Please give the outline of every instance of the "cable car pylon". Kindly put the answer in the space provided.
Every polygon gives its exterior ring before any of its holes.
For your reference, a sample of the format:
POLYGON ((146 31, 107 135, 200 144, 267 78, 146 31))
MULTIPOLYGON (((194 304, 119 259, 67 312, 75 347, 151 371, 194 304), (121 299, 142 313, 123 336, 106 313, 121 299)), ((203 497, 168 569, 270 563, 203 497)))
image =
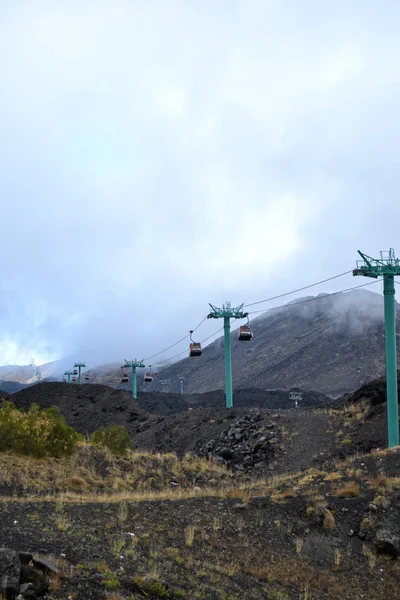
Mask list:
POLYGON ((70 383, 70 379, 72 374, 73 376, 73 372, 71 371, 67 371, 65 372, 64 373, 64 377, 67 376, 67 382, 70 383))
POLYGON ((233 309, 230 302, 226 302, 221 308, 216 307, 209 303, 211 310, 207 318, 224 318, 224 338, 225 360, 225 375, 226 397, 226 408, 233 408, 232 379, 231 348, 230 329, 230 318, 239 319, 248 317, 248 313, 242 310, 243 304, 233 309))
POLYGON ((129 361, 128 362, 125 358, 125 363, 123 367, 121 368, 129 368, 131 369, 132 379, 132 397, 137 400, 137 368, 145 368, 145 366, 142 361, 137 361, 137 359, 129 361))
POLYGON ((74 375, 78 374, 78 383, 81 384, 81 369, 86 367, 86 364, 83 362, 76 362, 74 365, 74 375), (75 370, 78 369, 78 371, 75 370))
POLYGON ((395 294, 394 277, 400 275, 400 260, 395 257, 395 253, 393 247, 387 252, 380 252, 380 259, 374 259, 357 250, 363 261, 357 261, 357 268, 352 271, 354 276, 360 275, 377 279, 381 275, 383 278, 384 310, 385 330, 386 362, 387 417, 388 429, 388 448, 399 445, 398 395, 397 374, 396 329, 396 317, 395 294))

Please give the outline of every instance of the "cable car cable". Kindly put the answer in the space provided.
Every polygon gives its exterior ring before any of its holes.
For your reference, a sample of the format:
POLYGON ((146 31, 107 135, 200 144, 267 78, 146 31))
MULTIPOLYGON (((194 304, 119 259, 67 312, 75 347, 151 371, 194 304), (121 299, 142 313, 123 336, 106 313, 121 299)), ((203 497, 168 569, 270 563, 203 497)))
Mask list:
MULTIPOLYGON (((146 361, 149 360, 160 355, 187 339, 190 335, 189 333, 182 338, 176 342, 169 346, 163 350, 155 354, 150 356, 142 360, 146 361)), ((204 322, 207 318, 207 316, 203 318, 203 320, 191 331, 193 332, 197 330, 204 322)))
MULTIPOLYGON (((163 364, 164 363, 174 359, 185 354, 186 355, 187 354, 187 350, 185 350, 175 355, 157 363, 155 366, 162 366, 163 364)), ((223 327, 200 342, 202 344, 210 339, 219 333, 223 331, 223 327)))
MULTIPOLYGON (((353 272, 350 270, 339 274, 320 281, 279 295, 244 305, 246 307, 254 306, 259 304, 281 298, 310 288, 333 280, 353 272)), ((186 340, 190 335, 189 333, 163 350, 156 353, 143 359, 145 362, 160 355, 186 340)), ((257 311, 252 311, 248 314, 257 314, 262 313, 282 307, 274 307, 274 308, 257 311)), ((194 332, 206 321, 207 317, 206 315, 199 324, 190 331, 194 332)), ((327 295, 332 295, 360 287, 371 284, 363 284, 363 285, 333 293, 327 295)), ((171 358, 182 355, 186 352, 184 351, 171 358)), ((204 340, 206 341, 216 334, 214 334, 204 340)), ((301 304, 303 301, 295 304, 301 304)), ((306 301, 314 300, 315 298, 306 301)), ((170 358, 165 360, 171 360, 170 358)))
POLYGON ((146 359, 143 359, 144 362, 160 355, 182 342, 190 335, 188 334, 187 333, 184 337, 179 340, 163 350, 155 354, 145 358, 146 359))
POLYGON ((244 304, 244 308, 256 305, 262 303, 270 301, 305 290, 310 288, 327 282, 338 278, 353 272, 350 270, 323 280, 297 289, 289 292, 284 293, 279 295, 255 302, 247 304, 244 304))
POLYGON ((326 298, 327 296, 331 296, 350 291, 355 289, 372 285, 378 282, 380 280, 374 280, 374 281, 363 284, 334 292, 321 296, 309 298, 305 300, 302 300, 298 302, 294 302, 289 305, 274 307, 257 311, 250 311, 249 314, 256 314, 268 312, 274 310, 280 310, 308 302, 326 298))

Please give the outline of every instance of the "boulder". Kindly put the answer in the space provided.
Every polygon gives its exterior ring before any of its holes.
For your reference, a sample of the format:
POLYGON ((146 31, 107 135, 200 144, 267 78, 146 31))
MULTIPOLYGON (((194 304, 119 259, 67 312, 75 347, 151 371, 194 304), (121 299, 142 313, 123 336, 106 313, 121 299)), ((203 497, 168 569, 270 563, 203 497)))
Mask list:
POLYGON ((32 561, 33 565, 38 569, 45 573, 56 575, 59 571, 57 567, 51 562, 47 560, 43 559, 39 559, 33 558, 32 561))
POLYGON ((23 552, 21 551, 17 553, 19 557, 22 565, 28 565, 31 561, 33 557, 31 553, 27 552, 23 552))
POLYGON ((21 562, 17 552, 9 548, 0 548, 0 590, 3 594, 6 600, 14 600, 19 590, 19 583, 21 568, 21 562))
POLYGON ((376 539, 375 537, 377 552, 379 553, 388 555, 396 559, 400 553, 400 536, 393 532, 388 529, 379 529, 376 533, 376 539))

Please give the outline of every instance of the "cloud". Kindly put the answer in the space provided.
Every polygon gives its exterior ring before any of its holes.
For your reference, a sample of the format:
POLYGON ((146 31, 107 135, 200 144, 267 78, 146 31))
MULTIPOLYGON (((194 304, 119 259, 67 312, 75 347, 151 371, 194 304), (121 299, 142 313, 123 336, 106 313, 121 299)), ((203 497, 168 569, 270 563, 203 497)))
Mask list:
MULTIPOLYGON (((396 161, 399 89, 398 82, 399 44, 397 34, 400 9, 395 2, 332 3, 250 0, 193 3, 119 0, 114 1, 6 2, 0 9, 1 96, 0 101, 0 184, 3 251, 0 258, 2 301, 0 313, 0 363, 36 355, 48 358, 76 352, 88 361, 110 360, 127 352, 140 356, 156 352, 182 336, 207 313, 208 302, 250 302, 353 268, 358 247, 372 254, 395 244, 399 176, 396 161)), ((204 324, 204 338, 212 332, 211 323, 204 324)))

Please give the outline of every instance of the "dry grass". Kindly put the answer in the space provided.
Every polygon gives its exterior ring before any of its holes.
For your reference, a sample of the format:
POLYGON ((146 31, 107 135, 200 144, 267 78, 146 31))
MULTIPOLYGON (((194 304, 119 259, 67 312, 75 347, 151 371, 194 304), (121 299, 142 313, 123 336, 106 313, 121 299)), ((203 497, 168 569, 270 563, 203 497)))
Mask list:
POLYGON ((195 527, 191 525, 189 525, 185 528, 184 533, 185 543, 187 547, 191 547, 193 544, 194 539, 195 535, 195 527))
POLYGON ((205 479, 231 480, 231 474, 223 467, 205 459, 188 454, 180 460, 174 453, 160 454, 153 454, 146 452, 129 452, 126 457, 118 458, 105 449, 84 443, 78 446, 76 453, 72 456, 58 459, 49 457, 38 459, 10 453, 0 453, 0 485, 13 486, 18 494, 41 495, 51 489, 58 493, 70 492, 89 496, 105 492, 116 493, 131 490, 143 492, 150 491, 160 491, 170 487, 171 477, 176 477, 182 487, 192 487, 195 476, 200 473, 205 479))
POLYGON ((330 510, 326 509, 325 508, 324 514, 323 527, 327 529, 335 529, 336 525, 335 519, 333 514, 330 510))
POLYGON ((338 472, 331 472, 333 473, 329 473, 324 477, 324 481, 334 481, 342 478, 344 476, 338 472))
POLYGON ((336 496, 337 496, 341 498, 349 498, 356 497, 359 495, 360 491, 360 484, 356 481, 349 481, 344 485, 336 489, 335 492, 336 496))
POLYGON ((271 596, 273 598, 305 598, 304 594, 304 590, 308 590, 309 594, 308 598, 315 600, 321 597, 319 593, 320 590, 329 590, 328 595, 324 594, 324 598, 335 599, 346 597, 346 591, 335 579, 334 575, 326 570, 319 570, 311 566, 299 553, 292 559, 286 558, 282 558, 278 560, 250 566, 245 570, 257 579, 279 586, 281 595, 271 596), (284 586, 293 591, 293 586, 302 591, 303 595, 286 595, 280 586, 284 586))

